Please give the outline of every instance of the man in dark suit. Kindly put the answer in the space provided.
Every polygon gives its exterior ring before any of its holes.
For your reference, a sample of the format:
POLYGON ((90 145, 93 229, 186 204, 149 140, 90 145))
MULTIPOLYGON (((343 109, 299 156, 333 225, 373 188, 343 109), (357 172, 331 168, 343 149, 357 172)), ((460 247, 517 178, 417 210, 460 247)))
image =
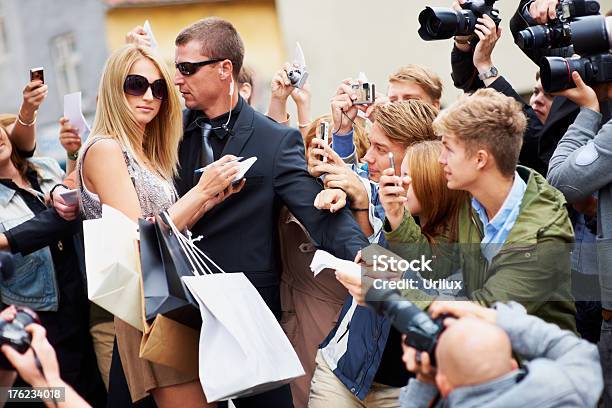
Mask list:
MULTIPOLYGON (((175 82, 184 98, 187 109, 184 113, 184 138, 179 149, 180 171, 175 183, 180 196, 197 183, 200 176, 193 171, 227 154, 258 159, 246 175, 246 183, 240 192, 231 196, 203 216, 191 229, 193 233, 205 237, 197 244, 227 272, 244 272, 257 289, 275 315, 280 318, 280 297, 279 288, 281 267, 277 227, 279 212, 284 204, 306 228, 317 247, 324 249, 343 259, 353 260, 357 251, 369 243, 348 211, 333 214, 315 209, 313 205, 315 197, 322 189, 321 184, 308 174, 302 137, 298 130, 281 125, 252 109, 239 95, 235 82, 243 62, 244 48, 239 35, 229 22, 216 18, 206 18, 184 29, 176 39, 176 70, 175 82)), ((290 388, 286 385, 278 389, 235 401, 237 407, 292 407, 290 388)))

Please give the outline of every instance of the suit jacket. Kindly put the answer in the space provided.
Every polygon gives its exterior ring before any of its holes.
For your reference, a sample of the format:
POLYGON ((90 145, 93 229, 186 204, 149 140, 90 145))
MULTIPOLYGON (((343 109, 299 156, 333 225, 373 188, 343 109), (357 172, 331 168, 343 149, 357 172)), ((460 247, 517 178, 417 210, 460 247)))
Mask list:
MULTIPOLYGON (((194 236, 204 235, 197 245, 227 272, 244 272, 254 285, 259 288, 279 285, 282 268, 277 225, 281 208, 284 204, 307 230, 316 246, 344 259, 352 260, 359 249, 368 245, 368 241, 347 209, 334 214, 327 211, 319 211, 313 205, 315 197, 322 189, 320 182, 308 174, 302 137, 298 130, 279 124, 257 112, 244 102, 222 155, 231 154, 247 158, 256 156, 257 160, 246 174, 246 184, 241 192, 233 195, 204 215, 191 229, 194 236)), ((175 182, 179 195, 183 195, 198 182, 199 176, 194 176, 194 170, 200 167, 200 156, 202 132, 195 122, 200 112, 185 110, 184 115, 184 136, 179 149, 180 172, 175 182)))

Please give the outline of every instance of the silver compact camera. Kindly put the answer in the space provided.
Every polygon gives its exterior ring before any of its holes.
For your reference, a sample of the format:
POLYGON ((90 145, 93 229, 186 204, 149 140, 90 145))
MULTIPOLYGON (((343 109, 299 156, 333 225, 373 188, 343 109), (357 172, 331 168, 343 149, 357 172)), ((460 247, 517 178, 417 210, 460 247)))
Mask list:
POLYGON ((306 67, 302 67, 296 68, 294 67, 286 73, 293 87, 301 89, 305 83, 308 77, 308 73, 305 68, 306 67))
POLYGON ((375 84, 366 82, 364 83, 357 83, 351 85, 352 89, 359 97, 353 102, 353 105, 360 105, 373 104, 375 101, 375 84))

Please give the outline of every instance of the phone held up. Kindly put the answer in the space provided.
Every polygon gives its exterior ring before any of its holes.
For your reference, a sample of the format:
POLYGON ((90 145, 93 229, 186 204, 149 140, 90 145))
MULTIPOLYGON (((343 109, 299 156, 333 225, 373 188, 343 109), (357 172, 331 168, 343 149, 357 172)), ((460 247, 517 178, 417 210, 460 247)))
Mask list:
POLYGON ((44 68, 42 67, 36 67, 38 68, 34 68, 30 69, 30 81, 38 80, 42 81, 43 85, 45 83, 44 78, 44 68))

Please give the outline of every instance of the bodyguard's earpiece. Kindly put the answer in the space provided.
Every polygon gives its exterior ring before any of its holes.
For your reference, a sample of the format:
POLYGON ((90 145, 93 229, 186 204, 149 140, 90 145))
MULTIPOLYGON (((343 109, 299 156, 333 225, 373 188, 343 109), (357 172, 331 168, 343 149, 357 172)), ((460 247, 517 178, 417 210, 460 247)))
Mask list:
POLYGON ((233 77, 230 83, 229 92, 230 97, 232 94, 233 96, 234 88, 234 82, 233 77))

